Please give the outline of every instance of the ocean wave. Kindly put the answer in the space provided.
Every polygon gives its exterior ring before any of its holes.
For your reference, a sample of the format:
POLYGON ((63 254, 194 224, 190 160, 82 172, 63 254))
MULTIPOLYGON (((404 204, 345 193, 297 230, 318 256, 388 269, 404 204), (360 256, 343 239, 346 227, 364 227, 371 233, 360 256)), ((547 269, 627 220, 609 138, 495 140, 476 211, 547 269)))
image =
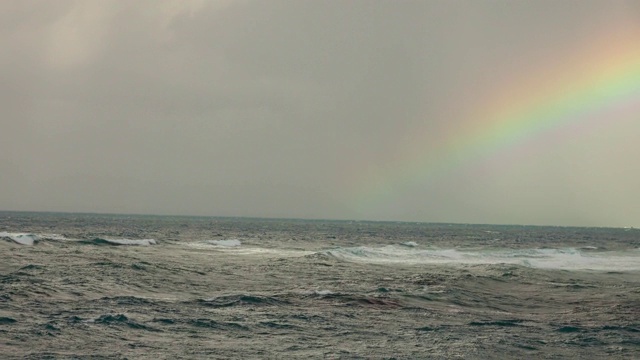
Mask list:
POLYGON ((244 294, 236 294, 232 295, 227 295, 199 300, 198 303, 205 306, 217 308, 240 306, 257 306, 280 305, 286 305, 290 303, 287 300, 281 299, 275 296, 267 296, 244 294))
POLYGON ((0 232, 0 238, 8 239, 18 244, 23 245, 31 246, 40 241, 45 240, 50 240, 61 241, 70 240, 65 237, 61 235, 57 234, 40 234, 24 233, 20 233, 0 232))
POLYGON ((40 240, 40 237, 34 234, 24 233, 16 233, 0 232, 0 238, 8 239, 16 243, 21 245, 25 245, 29 246, 34 245, 34 243, 40 240))
POLYGON ((210 245, 225 247, 237 247, 242 245, 241 241, 237 239, 227 239, 223 240, 207 240, 203 242, 210 245))
POLYGON ((71 239, 59 234, 52 234, 44 233, 40 234, 26 233, 20 233, 0 232, 0 237, 14 242, 21 245, 32 246, 37 243, 43 241, 64 241, 75 242, 84 244, 103 245, 134 245, 141 246, 156 245, 157 243, 155 239, 148 239, 100 238, 100 237, 89 240, 83 240, 71 239))
POLYGON ((157 245, 156 240, 152 239, 121 239, 99 238, 93 238, 95 239, 82 241, 83 243, 97 245, 110 245, 121 246, 125 245, 132 246, 144 246, 157 245))
POLYGON ((272 257, 284 258, 285 257, 299 257, 313 255, 315 252, 310 250, 279 248, 258 247, 250 246, 245 247, 239 240, 233 239, 227 240, 210 240, 194 242, 186 242, 181 245, 191 248, 201 250, 212 250, 218 252, 224 252, 230 255, 241 256, 272 257))
POLYGON ((395 264, 418 265, 422 264, 459 265, 504 264, 520 265, 534 268, 575 270, 620 271, 631 271, 640 270, 640 254, 633 252, 616 252, 610 251, 597 252, 591 249, 562 248, 558 249, 547 248, 539 249, 501 249, 479 250, 437 249, 422 250, 403 246, 395 246, 373 247, 362 246, 358 247, 337 248, 323 251, 319 253, 346 261, 386 264, 395 264))
POLYGON ((182 245, 184 245, 193 248, 207 250, 205 249, 226 250, 235 250, 239 249, 242 245, 241 241, 237 239, 223 239, 221 240, 208 240, 193 242, 187 242, 182 245))
POLYGON ((407 247, 417 247, 418 245, 419 244, 413 241, 409 241, 407 242, 401 243, 400 245, 407 247))

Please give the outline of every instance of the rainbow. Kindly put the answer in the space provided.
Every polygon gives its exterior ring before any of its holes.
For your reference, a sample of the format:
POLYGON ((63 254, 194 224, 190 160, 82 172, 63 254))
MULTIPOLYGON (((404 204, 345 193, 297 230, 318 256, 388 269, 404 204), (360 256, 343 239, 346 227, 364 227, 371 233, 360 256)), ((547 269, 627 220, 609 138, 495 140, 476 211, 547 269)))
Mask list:
POLYGON ((449 170, 475 163, 504 152, 509 152, 519 145, 562 132, 569 132, 569 138, 587 133, 589 129, 612 125, 614 121, 631 120, 640 121, 640 56, 640 30, 628 36, 607 37, 588 46, 586 51, 578 51, 558 59, 556 64, 551 64, 526 79, 521 79, 509 86, 494 91, 491 100, 476 107, 468 119, 453 119, 450 127, 436 144, 425 141, 429 128, 413 129, 407 142, 389 160, 386 168, 357 175, 352 179, 352 192, 355 196, 356 210, 361 212, 372 207, 381 206, 406 188, 417 186, 432 177, 439 176, 449 170))

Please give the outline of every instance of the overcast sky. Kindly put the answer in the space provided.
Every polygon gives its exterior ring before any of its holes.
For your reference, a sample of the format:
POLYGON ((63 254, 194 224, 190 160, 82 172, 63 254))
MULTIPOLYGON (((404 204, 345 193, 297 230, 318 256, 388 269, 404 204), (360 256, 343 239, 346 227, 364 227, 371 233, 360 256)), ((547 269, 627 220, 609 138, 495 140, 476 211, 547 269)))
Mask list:
POLYGON ((460 124, 473 123, 474 110, 489 105, 495 93, 518 87, 519 79, 550 76, 544 70, 565 68, 603 39, 640 39, 640 1, 510 1, 254 0, 43 1, 4 0, 0 4, 0 210, 97 212, 458 222, 614 226, 640 226, 640 106, 630 120, 605 113, 584 131, 558 129, 537 135, 523 145, 518 143, 438 172, 437 176, 407 168, 427 166, 414 158, 448 156, 434 146, 460 124), (369 176, 383 182, 385 196, 366 191, 369 176), (395 170, 416 175, 398 182, 393 175, 395 170), (414 163, 407 162, 407 149, 413 149, 414 163))

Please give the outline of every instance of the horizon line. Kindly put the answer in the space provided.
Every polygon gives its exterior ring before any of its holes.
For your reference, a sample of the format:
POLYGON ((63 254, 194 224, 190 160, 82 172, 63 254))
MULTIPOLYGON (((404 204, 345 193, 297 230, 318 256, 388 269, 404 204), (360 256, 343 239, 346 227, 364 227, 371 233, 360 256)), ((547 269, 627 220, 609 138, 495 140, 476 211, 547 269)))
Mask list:
POLYGON ((209 218, 230 219, 265 220, 281 220, 300 221, 353 222, 376 223, 398 223, 413 224, 436 225, 455 225, 478 226, 510 226, 533 227, 579 228, 621 229, 638 229, 633 226, 614 226, 560 225, 538 224, 497 223, 452 222, 446 221, 422 221, 400 220, 378 220, 358 219, 336 218, 316 218, 294 217, 243 216, 241 215, 200 215, 178 214, 140 213, 94 212, 96 211, 62 211, 40 210, 10 210, 0 209, 0 213, 45 214, 89 215, 118 216, 138 216, 161 217, 209 218))

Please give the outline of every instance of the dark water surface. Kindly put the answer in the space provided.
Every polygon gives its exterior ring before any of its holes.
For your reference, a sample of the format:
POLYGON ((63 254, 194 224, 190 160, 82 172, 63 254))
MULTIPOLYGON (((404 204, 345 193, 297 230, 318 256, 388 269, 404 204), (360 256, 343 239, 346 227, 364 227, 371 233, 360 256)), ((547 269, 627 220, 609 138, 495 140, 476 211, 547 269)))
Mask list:
POLYGON ((27 213, 0 213, 0 358, 91 358, 166 359, 216 358, 439 359, 538 358, 561 359, 640 359, 640 230, 631 229, 579 228, 213 218, 27 213))

